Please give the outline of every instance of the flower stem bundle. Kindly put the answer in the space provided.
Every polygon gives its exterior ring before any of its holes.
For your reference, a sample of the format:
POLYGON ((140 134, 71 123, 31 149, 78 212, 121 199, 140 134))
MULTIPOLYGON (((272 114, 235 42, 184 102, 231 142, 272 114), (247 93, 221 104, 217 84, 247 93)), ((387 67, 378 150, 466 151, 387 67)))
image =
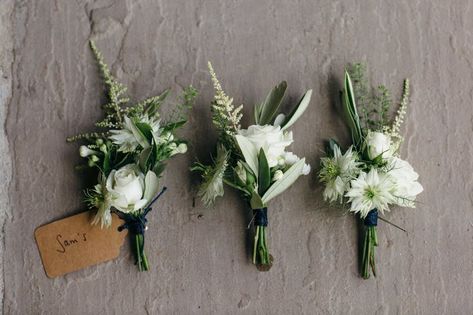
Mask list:
POLYGON ((135 104, 129 104, 129 98, 125 97, 127 89, 112 75, 101 54, 93 42, 89 43, 96 58, 107 89, 108 102, 103 106, 104 118, 95 124, 102 131, 82 134, 67 138, 69 142, 78 141, 83 142, 78 152, 87 162, 81 168, 90 168, 97 173, 97 183, 91 188, 85 190, 85 200, 90 210, 96 212, 92 224, 100 224, 102 228, 111 226, 112 214, 114 211, 124 222, 118 231, 128 230, 133 240, 136 262, 140 271, 149 270, 149 262, 144 250, 144 232, 147 226, 147 214, 152 210, 152 206, 166 189, 164 187, 159 194, 159 179, 165 168, 166 161, 178 154, 187 152, 187 143, 176 136, 176 131, 187 122, 187 112, 191 107, 197 92, 192 86, 185 89, 182 98, 176 106, 171 118, 164 119, 158 111, 169 93, 168 89, 160 95, 150 97, 135 104))
POLYGON ((212 119, 218 133, 218 140, 216 152, 211 165, 205 165, 199 162, 194 164, 191 170, 201 172, 202 180, 198 194, 206 205, 212 205, 217 197, 223 196, 225 184, 239 191, 253 212, 254 232, 254 244, 252 254, 252 261, 262 272, 271 269, 273 259, 269 252, 267 243, 268 211, 267 205, 269 201, 281 193, 294 183, 300 175, 307 175, 310 171, 310 166, 305 161, 286 149, 293 141, 292 132, 288 130, 305 111, 309 103, 312 91, 307 91, 290 114, 286 115, 278 112, 288 83, 284 81, 272 89, 262 104, 254 106, 254 117, 255 123, 246 129, 242 129, 240 123, 243 106, 234 107, 233 99, 226 96, 212 66, 209 62, 209 70, 215 90, 215 96, 211 105, 212 119))
POLYGON ((397 114, 392 123, 388 118, 388 113, 392 105, 389 91, 383 86, 379 86, 374 94, 370 94, 364 75, 364 65, 356 64, 345 70, 344 87, 341 97, 343 114, 351 134, 352 143, 344 153, 337 141, 333 139, 328 141, 326 149, 326 156, 321 159, 320 180, 325 186, 323 194, 325 200, 347 206, 349 211, 358 214, 364 225, 364 237, 361 264, 361 273, 363 278, 368 279, 371 271, 376 277, 375 248, 378 244, 377 230, 378 210, 381 214, 390 211, 390 205, 395 205, 414 208, 417 195, 424 190, 418 180, 419 176, 408 162, 400 158, 399 151, 403 138, 400 134, 400 128, 406 114, 409 91, 409 80, 404 80, 403 93, 397 114))

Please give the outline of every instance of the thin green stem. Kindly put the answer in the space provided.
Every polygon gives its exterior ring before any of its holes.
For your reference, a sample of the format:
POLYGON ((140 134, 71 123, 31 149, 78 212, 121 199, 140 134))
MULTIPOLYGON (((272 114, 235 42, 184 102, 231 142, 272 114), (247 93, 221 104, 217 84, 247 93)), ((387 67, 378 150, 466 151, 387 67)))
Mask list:
POLYGON ((139 235, 135 235, 135 246, 137 262, 139 270, 139 271, 143 271, 142 269, 142 265, 140 249, 140 244, 139 235))

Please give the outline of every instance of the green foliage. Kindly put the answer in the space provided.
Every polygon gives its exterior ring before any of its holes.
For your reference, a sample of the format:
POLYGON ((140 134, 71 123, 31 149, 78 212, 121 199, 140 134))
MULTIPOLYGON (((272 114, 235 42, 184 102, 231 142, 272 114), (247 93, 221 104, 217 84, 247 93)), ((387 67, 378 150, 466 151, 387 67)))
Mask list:
POLYGON ((100 132, 83 133, 66 139, 70 142, 80 140, 85 142, 87 148, 97 151, 92 155, 88 156, 88 166, 97 168, 107 176, 112 169, 117 169, 127 164, 138 162, 143 171, 153 170, 158 176, 164 169, 165 161, 175 154, 175 149, 183 140, 174 139, 173 133, 186 123, 188 114, 198 91, 191 86, 185 88, 178 104, 174 106, 173 115, 175 120, 171 119, 166 122, 161 119, 158 111, 166 100, 170 90, 168 89, 159 95, 150 97, 134 104, 129 104, 129 99, 126 95, 127 88, 116 79, 110 72, 109 68, 105 62, 103 56, 92 40, 89 45, 95 57, 106 88, 107 103, 102 106, 105 118, 96 123, 97 127, 106 129, 106 131, 100 132), (139 145, 131 152, 116 144, 112 136, 113 132, 122 132, 121 137, 126 135, 127 130, 132 133, 139 145), (170 141, 160 138, 165 136, 170 136, 170 141))
POLYGON ((360 122, 361 120, 361 126, 364 130, 368 129, 373 130, 382 130, 384 126, 389 125, 389 111, 393 103, 390 92, 384 85, 380 85, 375 89, 370 88, 369 82, 366 75, 366 65, 358 63, 347 66, 347 71, 351 77, 353 85, 353 90, 355 97, 356 103, 361 113, 360 122))
POLYGON ((349 73, 345 71, 344 86, 344 90, 341 95, 342 99, 343 110, 345 117, 345 119, 350 129, 352 137, 353 143, 356 147, 360 147, 363 137, 363 133, 360 124, 360 119, 358 114, 357 109, 352 82, 349 73))
POLYGON ((279 108, 287 88, 287 81, 283 81, 272 89, 267 96, 264 102, 260 106, 256 105, 254 109, 255 111, 255 123, 259 125, 263 125, 272 124, 275 117, 279 108))
POLYGON ((269 187, 271 183, 271 174, 267 159, 263 149, 262 147, 258 155, 258 165, 259 169, 258 180, 258 192, 260 196, 263 196, 269 187))

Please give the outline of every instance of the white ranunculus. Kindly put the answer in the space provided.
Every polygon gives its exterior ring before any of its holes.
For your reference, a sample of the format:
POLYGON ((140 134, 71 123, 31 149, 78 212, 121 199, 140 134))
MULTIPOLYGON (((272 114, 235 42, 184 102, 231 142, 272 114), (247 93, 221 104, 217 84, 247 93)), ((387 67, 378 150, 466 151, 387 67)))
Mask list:
POLYGON ((258 151, 263 148, 267 159, 269 167, 277 166, 279 158, 283 156, 285 148, 293 142, 292 132, 283 132, 279 126, 266 125, 262 126, 258 125, 253 125, 246 129, 239 130, 239 134, 244 137, 252 143, 258 151))
POLYGON ((367 149, 368 155, 370 159, 374 159, 379 156, 382 156, 382 158, 388 158, 392 156, 391 145, 391 140, 390 136, 382 133, 378 132, 369 131, 365 139, 365 144, 367 149))
POLYGON ((158 189, 158 178, 154 172, 150 171, 145 175, 140 171, 136 165, 132 164, 128 164, 117 170, 112 170, 107 179, 106 188, 111 197, 111 206, 115 207, 118 210, 125 213, 136 211, 145 207, 157 193, 158 189))
POLYGON ((422 192, 423 188, 421 184, 417 181, 419 177, 418 173, 416 173, 412 166, 406 161, 396 157, 393 157, 389 159, 388 168, 389 170, 387 174, 392 180, 395 186, 395 190, 393 194, 396 199, 396 203, 401 206, 411 207, 415 207, 415 202, 416 196, 422 192))

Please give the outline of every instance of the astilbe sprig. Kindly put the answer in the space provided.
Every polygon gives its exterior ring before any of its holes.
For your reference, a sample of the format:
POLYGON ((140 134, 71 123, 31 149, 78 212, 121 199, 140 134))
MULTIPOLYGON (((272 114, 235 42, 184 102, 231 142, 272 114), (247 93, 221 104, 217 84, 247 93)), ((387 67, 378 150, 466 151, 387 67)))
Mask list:
POLYGON ((240 105, 236 109, 233 104, 233 98, 228 97, 222 88, 220 83, 210 62, 208 62, 208 66, 210 75, 214 86, 215 92, 214 100, 212 101, 212 105, 211 107, 213 123, 219 131, 231 137, 235 135, 240 128, 240 121, 242 117, 241 109, 242 110, 244 105, 240 105))

